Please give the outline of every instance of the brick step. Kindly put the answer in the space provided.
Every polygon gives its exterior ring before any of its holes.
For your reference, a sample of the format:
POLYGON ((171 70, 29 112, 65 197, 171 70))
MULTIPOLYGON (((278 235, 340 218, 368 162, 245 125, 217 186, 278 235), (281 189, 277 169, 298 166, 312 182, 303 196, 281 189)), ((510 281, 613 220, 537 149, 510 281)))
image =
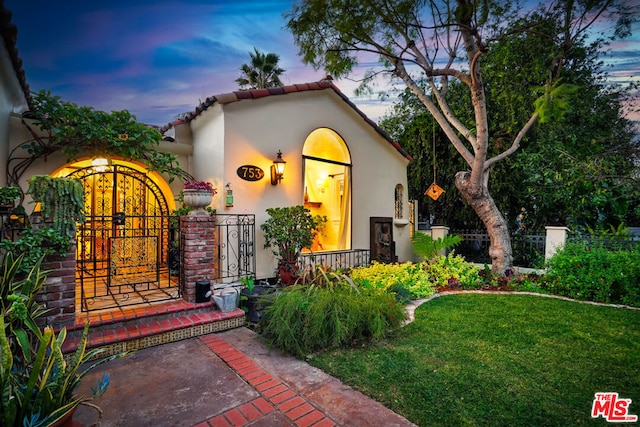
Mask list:
POLYGON ((170 302, 118 308, 118 309, 87 313, 77 316, 75 326, 68 329, 68 335, 63 348, 63 353, 72 353, 79 343, 85 322, 90 321, 90 328, 87 349, 101 348, 100 357, 107 357, 111 355, 140 349, 239 327, 246 325, 245 312, 239 308, 223 314, 213 302, 201 303, 189 303, 183 300, 176 300, 170 302))

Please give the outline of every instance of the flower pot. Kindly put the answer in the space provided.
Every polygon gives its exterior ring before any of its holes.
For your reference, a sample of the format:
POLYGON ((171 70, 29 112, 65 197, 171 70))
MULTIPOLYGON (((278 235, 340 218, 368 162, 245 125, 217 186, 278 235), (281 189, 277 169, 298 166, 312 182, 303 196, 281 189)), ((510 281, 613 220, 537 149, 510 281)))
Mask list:
POLYGON ((184 204, 195 209, 188 214, 191 216, 207 215, 203 208, 207 206, 211 203, 213 195, 211 191, 206 190, 194 189, 183 189, 183 196, 184 204))
POLYGON ((255 286, 250 294, 247 288, 242 289, 241 294, 242 298, 241 306, 247 309, 247 316, 249 321, 253 323, 259 322, 262 316, 262 314, 259 300, 263 294, 272 292, 274 289, 273 287, 263 286, 255 286))
POLYGON ((294 284, 298 278, 299 268, 297 261, 290 261, 280 260, 278 264, 277 278, 279 279, 280 284, 284 286, 288 286, 294 284))

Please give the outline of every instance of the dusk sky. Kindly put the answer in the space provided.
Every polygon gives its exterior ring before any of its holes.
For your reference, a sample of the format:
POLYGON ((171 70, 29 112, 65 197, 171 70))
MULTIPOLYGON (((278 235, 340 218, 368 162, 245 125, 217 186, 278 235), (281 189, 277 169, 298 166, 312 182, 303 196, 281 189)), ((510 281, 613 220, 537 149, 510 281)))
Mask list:
MULTIPOLYGON (((106 111, 127 109, 142 122, 161 126, 173 120, 178 114, 191 111, 206 97, 239 89, 235 79, 240 76, 239 66, 250 61, 249 54, 255 47, 263 53, 273 52, 280 55, 280 66, 287 71, 282 78, 284 84, 304 83, 318 81, 324 77, 324 73, 304 64, 297 54, 292 35, 286 30, 284 14, 291 9, 294 0, 111 0, 107 1, 77 0, 5 0, 5 7, 13 12, 12 22, 18 27, 17 47, 32 91, 46 89, 68 101, 106 111)), ((617 79, 626 80, 640 75, 640 39, 636 31, 633 40, 618 44, 612 63, 617 66, 613 71, 617 79)), ((360 100, 352 95, 357 83, 349 80, 340 80, 333 83, 374 121, 386 112, 389 104, 384 104, 375 97, 360 100)))

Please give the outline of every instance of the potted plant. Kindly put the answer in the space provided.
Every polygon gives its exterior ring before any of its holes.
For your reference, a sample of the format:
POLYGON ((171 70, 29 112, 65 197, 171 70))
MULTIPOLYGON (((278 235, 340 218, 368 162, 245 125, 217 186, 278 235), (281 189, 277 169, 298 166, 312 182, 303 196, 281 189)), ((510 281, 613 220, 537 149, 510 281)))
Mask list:
POLYGON ((310 211, 302 206, 269 208, 266 211, 270 218, 260 226, 265 234, 265 241, 264 248, 272 248, 272 252, 278 259, 278 265, 276 275, 280 284, 287 286, 296 282, 299 269, 298 261, 301 251, 312 246, 315 237, 326 221, 326 217, 317 215, 313 216, 310 211))
POLYGON ((189 207, 193 208, 193 210, 189 211, 188 215, 192 216, 203 215, 209 215, 205 212, 204 208, 210 204, 213 196, 217 193, 217 191, 210 182, 204 181, 188 180, 185 181, 181 196, 184 204, 189 207))
POLYGON ((255 280, 253 276, 247 276, 245 277, 240 277, 239 281, 246 286, 240 291, 240 307, 246 312, 249 322, 256 323, 261 319, 262 315, 260 304, 262 303, 261 298, 266 294, 273 292, 275 289, 273 286, 269 285, 267 281, 260 281, 260 284, 255 285, 255 280))
MULTIPOLYGON (((89 398, 74 395, 74 391, 84 376, 96 366, 115 357, 102 359, 81 372, 80 367, 95 358, 101 350, 86 351, 89 323, 85 325, 81 341, 73 355, 67 359, 62 352, 62 347, 66 337, 66 329, 62 329, 57 335, 51 327, 37 328, 36 319, 47 312, 35 301, 35 294, 41 289, 46 277, 40 269, 41 259, 23 280, 18 280, 15 273, 20 270, 22 257, 14 258, 12 253, 8 253, 2 264, 2 281, 0 285, 0 355, 0 392, 2 396, 0 403, 0 425, 7 426, 39 425, 43 426, 58 425, 64 420, 70 420, 78 405, 85 403, 97 410, 101 417, 101 408, 88 402, 89 398)), ((94 389, 94 397, 103 394, 108 385, 108 377, 103 377, 94 389)))

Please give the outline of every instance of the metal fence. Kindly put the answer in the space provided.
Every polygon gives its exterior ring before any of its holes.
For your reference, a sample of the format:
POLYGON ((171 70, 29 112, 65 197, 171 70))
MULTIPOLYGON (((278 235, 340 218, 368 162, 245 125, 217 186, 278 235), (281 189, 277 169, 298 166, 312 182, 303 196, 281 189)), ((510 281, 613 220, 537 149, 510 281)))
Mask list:
POLYGON ((370 261, 370 250, 366 249, 355 249, 351 250, 344 250, 313 253, 302 253, 299 262, 302 269, 312 268, 316 265, 321 265, 336 270, 342 270, 356 267, 369 265, 370 261))
POLYGON ((603 248, 609 250, 621 250, 640 251, 640 239, 635 238, 624 238, 620 237, 616 238, 610 237, 596 237, 588 235, 579 234, 571 234, 568 238, 568 242, 575 243, 581 243, 593 248, 603 248))
MULTIPOLYGON (((515 234, 511 236, 512 249, 514 260, 514 265, 529 268, 536 268, 541 266, 544 261, 546 237, 545 232, 535 232, 531 234, 515 234)), ((480 230, 453 230, 448 234, 460 236, 463 240, 461 243, 455 246, 455 253, 464 256, 467 261, 482 264, 492 264, 489 255, 490 238, 486 231, 480 230)))

